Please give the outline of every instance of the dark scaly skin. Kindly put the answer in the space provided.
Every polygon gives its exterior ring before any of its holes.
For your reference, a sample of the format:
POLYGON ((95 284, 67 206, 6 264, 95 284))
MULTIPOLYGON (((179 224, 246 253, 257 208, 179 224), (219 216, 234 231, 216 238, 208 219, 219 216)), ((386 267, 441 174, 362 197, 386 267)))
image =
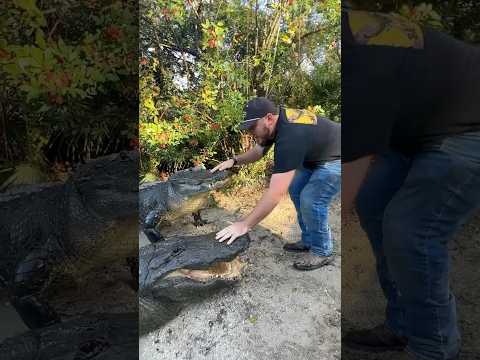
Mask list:
MULTIPOLYGON (((0 196, 0 276, 8 292, 10 301, 28 327, 34 329, 52 325, 61 320, 44 296, 44 291, 53 267, 63 263, 77 261, 94 262, 93 256, 99 247, 105 247, 105 234, 115 228, 116 224, 128 218, 138 217, 138 154, 134 152, 125 152, 95 159, 84 164, 64 183, 52 183, 30 186, 22 186, 0 196)), ((138 247, 138 239, 122 239, 113 247, 112 260, 128 253, 134 253, 138 247)))
POLYGON ((55 324, 39 329, 32 330, 4 341, 0 345, 0 359, 5 360, 34 360, 41 359, 58 360, 69 359, 84 360, 91 359, 114 360, 128 360, 138 358, 138 314, 133 312, 128 314, 98 314, 94 316, 74 318, 62 323, 55 324))

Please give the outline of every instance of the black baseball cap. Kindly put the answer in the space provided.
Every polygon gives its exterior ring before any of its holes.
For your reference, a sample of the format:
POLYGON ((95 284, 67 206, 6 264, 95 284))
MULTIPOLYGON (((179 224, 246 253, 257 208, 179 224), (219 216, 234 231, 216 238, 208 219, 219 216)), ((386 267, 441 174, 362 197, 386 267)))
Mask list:
POLYGON ((272 101, 267 98, 263 97, 257 97, 248 101, 244 108, 245 115, 245 119, 240 125, 240 130, 247 130, 251 128, 256 122, 269 113, 274 114, 278 114, 278 107, 272 101))

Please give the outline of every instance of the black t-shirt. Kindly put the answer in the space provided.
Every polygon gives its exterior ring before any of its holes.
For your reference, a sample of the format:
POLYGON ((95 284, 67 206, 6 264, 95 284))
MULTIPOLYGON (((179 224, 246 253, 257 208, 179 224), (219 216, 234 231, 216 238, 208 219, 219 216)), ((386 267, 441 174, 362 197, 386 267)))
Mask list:
POLYGON ((274 166, 273 173, 282 173, 300 168, 303 164, 304 168, 313 169, 326 162, 340 159, 341 155, 341 125, 325 118, 317 116, 308 110, 303 110, 286 108, 280 108, 279 116, 276 127, 276 132, 275 137, 271 144, 264 147, 264 154, 269 150, 273 143, 275 143, 274 162, 274 166))
POLYGON ((342 106, 343 138, 342 161, 347 162, 367 155, 379 153, 392 149, 411 155, 437 144, 450 135, 480 130, 480 49, 462 42, 435 30, 421 28, 399 16, 359 11, 342 12, 342 106))

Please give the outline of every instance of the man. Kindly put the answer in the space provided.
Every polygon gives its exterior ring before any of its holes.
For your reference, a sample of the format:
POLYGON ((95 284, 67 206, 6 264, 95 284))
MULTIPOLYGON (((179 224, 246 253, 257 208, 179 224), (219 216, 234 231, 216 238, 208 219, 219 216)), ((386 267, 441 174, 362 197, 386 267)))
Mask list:
POLYGON ((480 103, 478 99, 480 88, 480 50, 436 31, 421 27, 398 16, 358 11, 344 11, 342 17, 342 118, 343 122, 342 187, 342 222, 346 220, 355 203, 361 225, 367 234, 375 256, 378 278, 387 302, 385 323, 372 329, 349 332, 344 338, 344 345, 376 352, 382 351, 403 350, 418 360, 444 360, 457 358, 460 347, 460 337, 457 325, 455 299, 449 288, 448 241, 459 227, 480 204, 480 103))
POLYGON ((327 119, 318 116, 308 111, 278 107, 267 98, 254 98, 248 102, 245 108, 246 117, 241 126, 241 130, 248 130, 255 138, 257 143, 255 147, 243 154, 228 160, 215 167, 212 171, 227 169, 237 164, 242 165, 254 162, 262 158, 275 142, 274 167, 269 187, 253 211, 247 216, 217 233, 217 239, 221 242, 226 241, 229 245, 238 237, 246 233, 268 215, 279 202, 284 194, 288 191, 295 206, 302 235, 302 240, 296 243, 284 245, 284 250, 294 252, 304 252, 305 256, 302 261, 295 262, 294 267, 299 270, 310 270, 317 269, 331 262, 333 250, 332 236, 328 223, 328 209, 333 197, 340 191, 340 125, 327 119))

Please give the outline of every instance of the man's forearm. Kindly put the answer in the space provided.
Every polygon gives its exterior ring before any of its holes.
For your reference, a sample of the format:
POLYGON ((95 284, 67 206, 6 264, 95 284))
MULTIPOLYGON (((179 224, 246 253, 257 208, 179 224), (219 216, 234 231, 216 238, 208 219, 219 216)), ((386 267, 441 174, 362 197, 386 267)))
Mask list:
POLYGON ((236 156, 238 165, 243 165, 255 162, 259 160, 263 157, 263 148, 258 145, 254 145, 256 146, 242 154, 236 156))
POLYGON ((347 219, 349 214, 351 213, 355 205, 356 197, 367 175, 373 156, 367 156, 351 162, 342 164, 342 219, 347 219))

